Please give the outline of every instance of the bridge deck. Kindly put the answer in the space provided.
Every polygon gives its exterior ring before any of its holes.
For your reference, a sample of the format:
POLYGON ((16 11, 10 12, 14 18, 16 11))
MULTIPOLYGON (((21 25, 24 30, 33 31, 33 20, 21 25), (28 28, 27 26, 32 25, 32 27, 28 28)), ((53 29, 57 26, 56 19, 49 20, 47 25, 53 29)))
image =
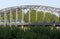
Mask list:
MULTIPOLYGON (((1 22, 0 21, 0 25, 22 25, 33 26, 45 26, 43 25, 48 26, 52 26, 54 24, 52 23, 20 23, 16 22, 18 23, 14 22, 10 22, 12 23, 6 22, 7 23, 1 22)), ((60 26, 60 23, 54 23, 59 26, 60 26)))

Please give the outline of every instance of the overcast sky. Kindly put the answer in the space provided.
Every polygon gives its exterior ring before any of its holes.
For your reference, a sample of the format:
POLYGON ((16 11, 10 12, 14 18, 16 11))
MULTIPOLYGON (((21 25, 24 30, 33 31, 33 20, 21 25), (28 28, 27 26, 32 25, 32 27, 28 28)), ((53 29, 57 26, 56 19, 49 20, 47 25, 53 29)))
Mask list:
POLYGON ((50 6, 60 8, 60 0, 0 0, 0 9, 1 9, 14 6, 27 5, 39 5, 50 6))

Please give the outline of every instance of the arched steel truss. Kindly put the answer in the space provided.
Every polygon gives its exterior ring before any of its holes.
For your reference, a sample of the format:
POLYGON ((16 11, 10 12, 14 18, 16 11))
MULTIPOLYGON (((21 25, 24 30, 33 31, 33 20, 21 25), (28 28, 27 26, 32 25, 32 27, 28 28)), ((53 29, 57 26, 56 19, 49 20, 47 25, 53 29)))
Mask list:
MULTIPOLYGON (((18 14, 17 14, 18 13, 18 10, 22 10, 22 20, 24 20, 24 13, 23 13, 23 10, 27 10, 28 9, 31 10, 31 9, 36 9, 36 21, 37 21, 37 11, 38 9, 44 11, 45 13, 47 11, 50 12, 52 15, 53 13, 60 13, 60 8, 49 7, 49 6, 42 6, 42 5, 22 5, 22 6, 9 7, 9 8, 2 9, 0 10, 0 15, 4 13, 4 20, 6 20, 6 18, 5 17, 7 13, 10 12, 11 15, 12 11, 16 10, 16 22, 17 22, 18 19, 17 17, 18 17, 18 14)), ((19 23, 19 25, 25 25, 25 24, 28 24, 28 23, 19 23)), ((9 25, 11 26, 12 24, 11 24, 11 16, 10 16, 10 22, 9 25)), ((30 23, 30 11, 29 11, 29 23, 30 23)), ((6 25, 6 21, 4 21, 4 25, 6 25)), ((16 23, 14 25, 16 25, 17 26, 18 24, 16 23)), ((59 14, 59 17, 60 17, 60 14, 59 14)), ((60 19, 59 20, 60 20, 60 19)), ((60 22, 60 21, 59 22, 60 22)))

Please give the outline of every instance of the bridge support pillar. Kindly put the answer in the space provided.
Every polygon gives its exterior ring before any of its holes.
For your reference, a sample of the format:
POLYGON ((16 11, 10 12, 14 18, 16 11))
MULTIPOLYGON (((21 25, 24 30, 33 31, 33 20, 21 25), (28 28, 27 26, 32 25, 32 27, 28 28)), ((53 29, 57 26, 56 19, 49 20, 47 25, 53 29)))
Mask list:
POLYGON ((17 26, 18 18, 18 9, 16 9, 16 25, 14 26, 17 26))
POLYGON ((30 17, 31 19, 30 14, 30 10, 32 9, 29 9, 29 24, 30 22, 30 17))
POLYGON ((24 20, 24 16, 23 7, 22 9, 22 24, 24 20))
POLYGON ((59 24, 60 22, 60 13, 58 13, 59 15, 59 24))
POLYGON ((45 16, 46 18, 45 13, 45 11, 43 14, 43 21, 44 25, 42 26, 45 26, 45 21, 46 23, 45 16))
POLYGON ((6 26, 6 12, 4 12, 4 26, 6 26))
POLYGON ((12 12, 10 8, 10 24, 9 24, 11 28, 11 22, 12 18, 11 15, 12 17, 12 12))
MULTIPOLYGON (((22 22, 23 24, 24 22, 24 16, 23 7, 22 9, 22 22)), ((21 25, 22 29, 24 29, 22 28, 24 27, 22 23, 22 27, 21 25)))
POLYGON ((36 8, 36 23, 37 21, 38 17, 38 13, 36 8))
MULTIPOLYGON (((0 22, 1 22, 1 18, 0 18, 0 22)), ((1 14, 0 16, 1 17, 1 14)), ((0 25, 1 27, 1 24, 0 25)))

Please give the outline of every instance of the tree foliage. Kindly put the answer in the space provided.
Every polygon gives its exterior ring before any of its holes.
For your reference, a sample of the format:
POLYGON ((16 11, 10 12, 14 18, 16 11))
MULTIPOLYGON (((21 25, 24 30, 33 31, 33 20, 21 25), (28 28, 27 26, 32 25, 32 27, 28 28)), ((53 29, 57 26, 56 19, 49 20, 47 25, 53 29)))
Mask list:
POLYGON ((37 22, 42 22, 40 23, 44 22, 44 13, 41 11, 42 12, 38 11, 38 16, 37 20, 38 18, 37 22))
POLYGON ((45 21, 47 22, 51 22, 52 16, 51 18, 51 13, 47 12, 45 14, 45 21))
POLYGON ((19 10, 18 13, 18 19, 21 20, 22 18, 22 10, 19 10))
MULTIPOLYGON (((51 15, 51 13, 48 12, 45 12, 45 18, 44 18, 44 12, 43 11, 37 11, 37 15, 39 15, 37 16, 37 22, 43 23, 42 22, 51 22, 52 20, 56 22, 59 22, 59 17, 54 14, 51 15), (52 16, 53 15, 53 17, 52 16), (52 19, 53 18, 53 19, 52 19)), ((34 10, 32 9, 32 10, 30 10, 30 14, 31 16, 30 16, 30 20, 31 22, 36 22, 36 10, 34 10)), ((24 20, 25 22, 29 22, 29 11, 27 11, 26 13, 23 12, 24 13, 24 20)), ((12 20, 16 20, 16 10, 13 10, 11 14, 11 18, 12 18, 12 20)), ((22 10, 18 10, 18 20, 21 20, 22 19, 22 10)), ((10 12, 7 13, 5 18, 6 18, 6 20, 10 20, 10 12)), ((1 16, 0 16, 0 20, 4 20, 4 14, 1 14, 1 16)))
POLYGON ((37 27, 39 26, 31 27, 33 26, 29 27, 31 29, 29 30, 25 30, 25 31, 22 29, 18 27, 12 26, 13 27, 5 26, 7 27, 0 26, 0 39, 60 39, 60 30, 51 30, 51 27, 45 27, 41 26, 37 27))

